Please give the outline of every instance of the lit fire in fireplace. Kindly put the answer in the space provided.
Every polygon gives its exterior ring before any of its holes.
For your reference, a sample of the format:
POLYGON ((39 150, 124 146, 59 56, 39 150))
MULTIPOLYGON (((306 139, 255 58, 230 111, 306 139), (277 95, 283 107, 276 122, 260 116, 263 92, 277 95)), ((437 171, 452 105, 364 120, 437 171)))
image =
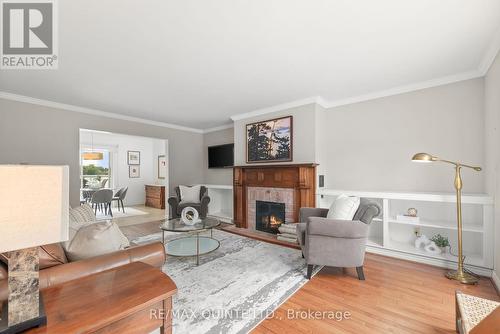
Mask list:
POLYGON ((279 227, 283 222, 276 216, 274 215, 269 215, 271 216, 266 216, 262 217, 262 222, 264 226, 268 229, 274 230, 277 231, 279 227))

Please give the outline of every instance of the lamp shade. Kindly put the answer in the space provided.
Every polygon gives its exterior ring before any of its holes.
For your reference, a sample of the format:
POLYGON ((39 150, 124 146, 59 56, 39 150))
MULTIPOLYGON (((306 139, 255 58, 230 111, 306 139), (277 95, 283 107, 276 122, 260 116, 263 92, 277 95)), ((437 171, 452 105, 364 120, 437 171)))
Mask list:
POLYGON ((67 166, 40 166, 18 165, 0 165, 0 253, 64 241, 68 239, 69 203, 69 170, 67 166))
POLYGON ((427 153, 417 153, 412 157, 412 161, 417 162, 431 162, 436 161, 436 158, 433 156, 427 153))
POLYGON ((101 152, 91 151, 93 152, 84 152, 82 155, 83 159, 86 160, 103 160, 103 153, 101 152))

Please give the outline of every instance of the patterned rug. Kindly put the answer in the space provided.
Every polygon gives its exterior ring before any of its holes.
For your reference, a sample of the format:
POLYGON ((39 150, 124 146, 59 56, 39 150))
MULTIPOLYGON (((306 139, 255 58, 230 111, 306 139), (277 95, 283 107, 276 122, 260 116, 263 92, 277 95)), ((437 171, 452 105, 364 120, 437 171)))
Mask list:
MULTIPOLYGON (((306 265, 300 251, 248 238, 214 229, 214 237, 221 242, 221 246, 215 251, 200 257, 200 265, 196 267, 194 258, 167 257, 167 261, 163 269, 177 284, 178 293, 174 299, 173 330, 174 334, 193 333, 247 333, 308 281, 305 277, 306 265)), ((160 240, 161 233, 135 239, 133 243, 140 244, 160 240)), ((179 234, 169 233, 166 239, 179 238, 179 234)))

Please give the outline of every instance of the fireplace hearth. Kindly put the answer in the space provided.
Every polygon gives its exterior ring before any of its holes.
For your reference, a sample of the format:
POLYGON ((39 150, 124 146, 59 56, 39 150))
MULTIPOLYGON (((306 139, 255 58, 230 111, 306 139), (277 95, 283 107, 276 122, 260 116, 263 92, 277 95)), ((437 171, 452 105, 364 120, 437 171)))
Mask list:
POLYGON ((255 229, 261 231, 276 234, 279 232, 278 227, 285 222, 285 203, 281 203, 265 201, 256 200, 256 220, 255 229))

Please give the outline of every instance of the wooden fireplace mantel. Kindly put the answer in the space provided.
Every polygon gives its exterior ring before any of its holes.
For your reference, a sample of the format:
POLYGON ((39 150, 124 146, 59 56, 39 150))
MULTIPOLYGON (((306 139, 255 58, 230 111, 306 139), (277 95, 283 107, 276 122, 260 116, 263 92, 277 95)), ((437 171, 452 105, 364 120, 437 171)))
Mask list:
POLYGON ((233 171, 234 222, 237 227, 244 228, 248 228, 247 219, 247 187, 287 188, 294 189, 294 200, 295 204, 294 221, 298 223, 299 213, 299 208, 304 207, 315 207, 316 171, 317 164, 311 163, 303 163, 299 164, 278 164, 250 165, 234 166, 233 171))

